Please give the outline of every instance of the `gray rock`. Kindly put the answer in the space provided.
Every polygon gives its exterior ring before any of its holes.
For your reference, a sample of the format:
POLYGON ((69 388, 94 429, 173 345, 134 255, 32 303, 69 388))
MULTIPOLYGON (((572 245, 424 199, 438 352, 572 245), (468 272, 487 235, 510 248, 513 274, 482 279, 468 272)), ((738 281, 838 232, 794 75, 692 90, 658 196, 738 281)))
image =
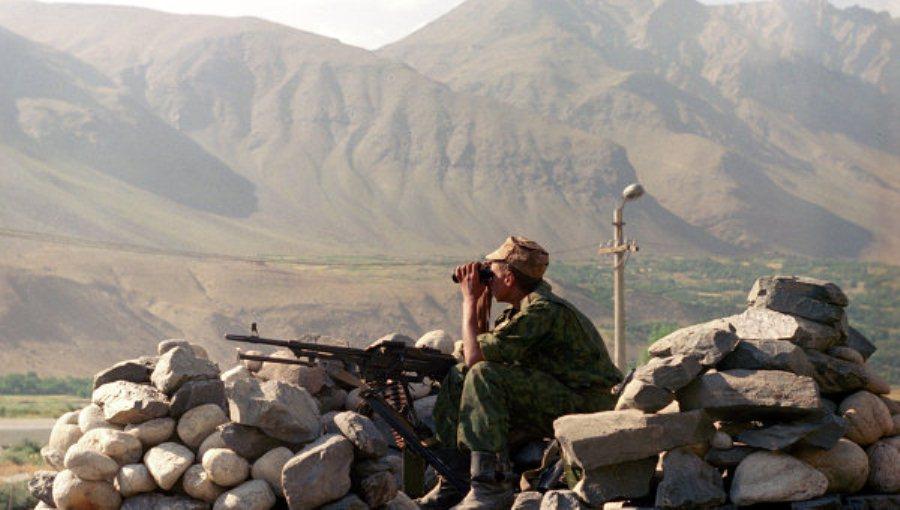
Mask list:
POLYGON ((794 344, 780 340, 772 340, 768 339, 758 340, 749 339, 741 341, 732 353, 726 356, 716 367, 720 370, 738 369, 769 370, 781 370, 791 372, 798 375, 813 376, 815 369, 803 350, 794 344))
POLYGON ((885 441, 879 441, 867 447, 866 451, 869 461, 869 465, 868 486, 875 491, 883 493, 893 493, 900 492, 900 451, 897 447, 890 443, 885 441))
POLYGON ((204 470, 209 476, 210 480, 214 483, 222 487, 232 487, 237 485, 244 481, 249 477, 250 469, 248 462, 232 450, 225 448, 213 448, 205 452, 201 462, 204 470))
POLYGON ((348 392, 345 402, 344 406, 346 410, 354 411, 358 411, 365 402, 360 396, 360 388, 356 388, 348 392))
POLYGON ((840 324, 844 319, 844 312, 843 307, 847 305, 847 299, 840 290, 833 292, 837 287, 833 284, 826 282, 808 283, 815 280, 800 277, 764 277, 757 280, 748 296, 748 305, 752 307, 763 307, 780 312, 805 318, 813 321, 833 325, 840 324))
POLYGON ((849 424, 846 434, 847 438, 862 446, 866 446, 889 434, 893 431, 893 420, 887 407, 879 397, 866 391, 859 391, 847 397, 840 403, 839 411, 849 424))
POLYGON ((282 474, 282 484, 288 505, 292 509, 311 509, 342 498, 351 488, 350 470, 354 451, 353 443, 341 435, 327 435, 308 445, 294 457, 285 464, 282 474))
POLYGON ((710 441, 710 446, 715 449, 724 450, 729 449, 733 447, 733 441, 730 435, 720 430, 718 430, 710 441))
POLYGON ((830 356, 846 361, 860 365, 864 365, 865 360, 859 352, 849 347, 843 346, 835 346, 828 349, 826 353, 830 356))
POLYGON ((761 503, 768 503, 790 501, 801 501, 822 496, 827 491, 828 481, 825 475, 801 461, 785 453, 777 452, 760 451, 747 456, 737 467, 731 487, 730 494, 733 503, 740 506, 761 503))
POLYGON ((747 298, 748 305, 753 306, 760 300, 772 299, 774 295, 785 294, 814 300, 840 307, 846 307, 849 301, 845 293, 834 283, 813 278, 798 276, 780 276, 762 277, 756 280, 747 298))
POLYGON ((219 379, 207 379, 205 380, 189 381, 181 385, 177 391, 172 395, 170 403, 170 416, 176 419, 180 418, 184 413, 193 408, 206 404, 217 404, 226 414, 228 411, 228 404, 225 395, 224 383, 219 379))
POLYGON ((228 418, 222 408, 215 404, 205 404, 187 411, 180 419, 177 426, 177 433, 182 442, 189 447, 193 449, 197 449, 203 441, 220 425, 228 422, 228 418))
POLYGON ((677 397, 681 410, 704 409, 715 417, 733 419, 790 418, 809 416, 820 411, 822 407, 818 389, 812 378, 796 375, 785 371, 736 369, 727 371, 706 373, 678 392, 677 397))
POLYGON ((676 355, 671 357, 661 358, 652 358, 644 365, 636 369, 633 378, 655 386, 675 391, 690 383, 700 372, 702 367, 696 358, 683 355, 676 355))
POLYGON ((368 510, 369 506, 355 494, 352 493, 332 503, 320 507, 320 510, 368 510))
POLYGON ((110 481, 89 481, 78 478, 71 471, 65 470, 58 473, 53 483, 53 499, 57 507, 62 510, 70 509, 75 510, 81 509, 102 510, 118 510, 121 504, 121 497, 110 481))
POLYGON ((86 433, 79 439, 78 444, 92 450, 108 456, 115 460, 119 465, 123 465, 136 463, 140 461, 142 455, 143 449, 139 440, 133 436, 125 432, 112 429, 92 429, 86 433))
POLYGON ((129 464, 121 467, 116 476, 114 483, 115 488, 125 498, 134 496, 143 493, 151 492, 159 488, 144 464, 129 464))
POLYGON ((211 480, 210 475, 206 472, 201 464, 194 464, 186 470, 182 478, 182 487, 185 493, 195 499, 211 503, 217 500, 220 495, 227 489, 216 484, 211 480))
POLYGON ((845 342, 846 346, 851 348, 860 353, 864 360, 867 360, 878 348, 866 338, 863 334, 853 327, 848 327, 848 336, 845 342))
POLYGON ((110 457, 79 444, 74 444, 67 452, 64 459, 64 464, 66 468, 79 478, 83 480, 94 481, 102 481, 100 480, 112 481, 119 469, 118 463, 110 457))
POLYGON ((550 490, 544 494, 541 503, 540 510, 580 510, 588 508, 577 496, 573 490, 550 490))
POLYGON ((845 433, 848 427, 847 421, 841 417, 827 413, 821 416, 810 418, 789 423, 781 423, 761 428, 747 430, 737 435, 737 440, 749 446, 773 451, 786 449, 794 445, 809 446, 825 449, 831 449, 845 433))
MULTIPOLYGON (((321 366, 309 366, 271 362, 264 362, 262 368, 257 372, 257 376, 264 381, 278 381, 303 388, 311 394, 316 394, 322 389, 326 382, 327 377, 325 369, 321 366)), ((295 355, 290 350, 278 350, 268 356, 277 358, 296 359, 295 355)))
POLYGON ((659 414, 645 414, 636 410, 610 411, 589 414, 577 414, 560 417, 554 423, 555 436, 559 441, 565 458, 585 471, 603 466, 646 458, 676 447, 709 441, 715 431, 710 418, 705 412, 699 411, 659 414))
POLYGON ((813 377, 823 394, 837 394, 851 392, 865 388, 868 382, 865 367, 861 365, 836 358, 814 350, 807 350, 807 355, 814 368, 813 377))
POLYGON ((255 427, 240 425, 236 423, 227 423, 222 425, 218 429, 222 442, 228 448, 232 449, 241 456, 253 462, 267 452, 280 446, 290 446, 290 445, 268 436, 255 427))
POLYGON ((758 451, 756 448, 742 445, 737 445, 727 449, 711 449, 705 454, 704 459, 707 463, 719 468, 732 468, 737 466, 745 458, 752 453, 758 451))
POLYGON ((640 498, 650 493, 650 482, 655 472, 659 456, 655 455, 644 459, 631 461, 599 467, 585 471, 582 478, 573 488, 576 496, 590 507, 600 507, 607 502, 620 499, 640 498))
POLYGON ((842 439, 830 449, 826 450, 810 447, 799 449, 793 453, 796 457, 824 474, 828 481, 828 493, 855 493, 862 489, 866 482, 869 472, 869 459, 864 450, 856 444, 847 439, 842 439))
POLYGON ((150 382, 150 375, 152 368, 146 363, 141 360, 128 360, 116 364, 96 374, 93 380, 93 390, 107 383, 118 381, 126 381, 141 384, 150 382))
POLYGON ((251 379, 237 381, 226 387, 231 419, 237 423, 257 427, 271 437, 293 443, 306 443, 318 437, 320 433, 320 416, 317 402, 307 391, 297 386, 277 381, 269 381, 261 383, 251 379))
POLYGON ((353 477, 357 479, 362 479, 377 473, 384 472, 390 472, 396 475, 402 471, 402 460, 400 456, 391 454, 375 459, 364 459, 358 460, 353 464, 352 471, 353 477))
POLYGON ((208 359, 197 357, 191 347, 177 346, 165 352, 161 355, 154 370, 151 375, 151 380, 156 388, 168 395, 172 394, 188 381, 198 380, 215 379, 219 377, 219 368, 208 359))
POLYGON ((396 478, 393 473, 387 471, 370 475, 359 482, 358 493, 367 504, 371 507, 379 507, 391 501, 397 494, 399 487, 396 478))
POLYGON ((113 424, 124 425, 138 423, 166 416, 169 410, 168 400, 165 394, 161 393, 151 386, 125 381, 118 381, 105 384, 94 390, 92 396, 92 401, 103 408, 105 421, 113 424))
POLYGON ((194 460, 194 453, 184 446, 176 443, 167 442, 152 448, 144 455, 144 463, 157 485, 164 490, 169 490, 173 487, 184 472, 190 467, 194 460))
POLYGON ((433 433, 437 430, 433 416, 433 413, 437 398, 437 395, 431 395, 414 401, 413 405, 416 413, 422 423, 426 425, 433 433))
POLYGON ((209 510, 209 504, 205 502, 179 496, 167 496, 160 494, 143 494, 126 499, 122 505, 121 510, 209 510))
POLYGON ((539 510, 543 496, 542 493, 535 491, 525 491, 517 494, 513 504, 510 510, 539 510))
POLYGON ((654 413, 665 407, 674 400, 674 396, 672 392, 664 388, 650 384, 638 379, 632 379, 625 387, 615 406, 615 410, 636 409, 649 413, 654 413))
POLYGON ((266 453, 254 462, 251 469, 251 478, 263 480, 269 484, 276 496, 283 497, 283 492, 281 484, 281 474, 284 466, 294 455, 290 449, 283 447, 278 447, 266 453))
POLYGON ((695 358, 701 365, 709 367, 714 366, 733 350, 739 341, 733 326, 724 320, 719 319, 709 322, 692 326, 678 330, 662 338, 651 345, 648 350, 652 356, 665 358, 677 355, 682 355, 695 358))
POLYGON ((137 438, 141 443, 144 448, 155 446, 170 439, 175 430, 176 424, 172 418, 166 417, 151 420, 138 424, 133 424, 125 426, 125 432, 137 438))
POLYGON ((895 510, 900 507, 900 494, 894 494, 892 495, 860 495, 847 497, 845 501, 846 507, 855 510, 895 510))
POLYGON ((122 426, 113 424, 106 421, 103 408, 96 404, 92 403, 83 408, 79 413, 78 420, 78 425, 83 433, 95 428, 109 428, 118 429, 122 426))
POLYGON ((206 438, 201 444, 198 450, 197 455, 198 458, 202 458, 203 454, 211 448, 228 448, 228 445, 224 441, 222 437, 222 427, 219 427, 206 438))
POLYGON ((842 334, 840 330, 834 327, 791 315, 764 308, 750 308, 741 314, 726 318, 735 328, 738 336, 743 340, 778 340, 791 342, 802 348, 815 349, 824 351, 842 340, 842 334))
POLYGON ((348 392, 340 388, 327 386, 315 395, 315 397, 319 404, 320 415, 332 411, 340 411, 344 410, 344 405, 348 392))
POLYGON ((52 507, 55 507, 52 494, 54 480, 58 472, 53 471, 37 471, 32 474, 27 486, 29 492, 34 498, 43 502, 52 507))
POLYGON ((665 454, 663 458, 663 479, 657 488, 656 497, 656 505, 663 508, 706 508, 724 504, 727 496, 724 490, 722 476, 717 469, 706 463, 693 453, 684 449, 676 449, 665 454))
MULTIPOLYGON (((339 431, 353 443, 363 457, 376 458, 384 456, 387 452, 388 446, 381 433, 370 419, 353 411, 345 411, 335 415, 334 422, 339 431)), ((363 498, 372 506, 378 506, 371 503, 367 498, 363 498)), ((393 495, 385 501, 392 499, 393 495)))

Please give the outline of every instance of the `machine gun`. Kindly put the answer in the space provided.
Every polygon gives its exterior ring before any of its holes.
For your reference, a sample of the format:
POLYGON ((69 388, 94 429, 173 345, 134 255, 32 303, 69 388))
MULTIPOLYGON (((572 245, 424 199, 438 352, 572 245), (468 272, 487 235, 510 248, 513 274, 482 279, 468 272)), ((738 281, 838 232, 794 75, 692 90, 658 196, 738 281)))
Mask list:
MULTIPOLYGON (((383 418, 394 432, 395 440, 405 454, 410 450, 430 465, 462 493, 468 492, 468 484, 453 473, 427 445, 432 433, 418 418, 413 407, 408 385, 412 382, 421 382, 427 377, 433 380, 442 380, 457 361, 454 357, 434 349, 410 347, 401 342, 381 342, 364 350, 352 348, 289 340, 265 338, 259 336, 256 323, 252 323, 250 335, 225 334, 225 340, 238 342, 276 346, 288 349, 295 355, 295 359, 246 354, 239 352, 238 358, 244 360, 313 366, 316 360, 323 361, 331 378, 347 387, 360 388, 360 396, 374 413, 383 418)), ((407 454, 405 460, 411 459, 407 454)))

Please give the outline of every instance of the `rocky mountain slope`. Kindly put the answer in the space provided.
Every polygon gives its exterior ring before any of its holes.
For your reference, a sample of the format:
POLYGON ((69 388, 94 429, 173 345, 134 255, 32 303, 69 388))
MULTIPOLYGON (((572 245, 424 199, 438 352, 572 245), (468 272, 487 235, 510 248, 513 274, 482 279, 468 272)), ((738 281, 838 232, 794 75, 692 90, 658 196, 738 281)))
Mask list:
POLYGON ((692 0, 596 1, 470 0, 412 35, 381 50, 381 54, 404 62, 459 91, 487 96, 558 119, 578 128, 607 136, 625 146, 642 182, 673 213, 725 240, 753 250, 777 249, 813 255, 843 255, 890 259, 900 245, 900 231, 887 219, 900 213, 897 105, 900 101, 897 19, 858 8, 840 10, 823 1, 780 1, 706 7, 692 0))

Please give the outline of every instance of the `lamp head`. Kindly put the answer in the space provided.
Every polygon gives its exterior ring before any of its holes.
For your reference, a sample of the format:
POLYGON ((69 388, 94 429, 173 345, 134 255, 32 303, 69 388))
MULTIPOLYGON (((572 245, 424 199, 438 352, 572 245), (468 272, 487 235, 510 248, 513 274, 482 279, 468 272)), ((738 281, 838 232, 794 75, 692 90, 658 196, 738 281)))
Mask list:
POLYGON ((633 183, 628 186, 623 190, 622 195, 623 201, 631 201, 636 199, 640 197, 644 194, 644 188, 638 183, 633 183))

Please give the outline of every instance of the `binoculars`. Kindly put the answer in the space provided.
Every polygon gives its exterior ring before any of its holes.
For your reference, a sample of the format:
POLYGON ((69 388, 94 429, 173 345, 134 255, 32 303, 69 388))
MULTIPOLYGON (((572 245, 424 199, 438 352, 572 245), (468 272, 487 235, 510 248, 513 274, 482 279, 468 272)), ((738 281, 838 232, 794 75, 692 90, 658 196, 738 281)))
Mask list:
MULTIPOLYGON (((478 276, 479 280, 482 285, 486 285, 494 278, 494 274, 488 266, 482 266, 478 271, 478 276)), ((457 277, 455 273, 451 275, 451 280, 455 283, 459 283, 459 279, 457 277)))

